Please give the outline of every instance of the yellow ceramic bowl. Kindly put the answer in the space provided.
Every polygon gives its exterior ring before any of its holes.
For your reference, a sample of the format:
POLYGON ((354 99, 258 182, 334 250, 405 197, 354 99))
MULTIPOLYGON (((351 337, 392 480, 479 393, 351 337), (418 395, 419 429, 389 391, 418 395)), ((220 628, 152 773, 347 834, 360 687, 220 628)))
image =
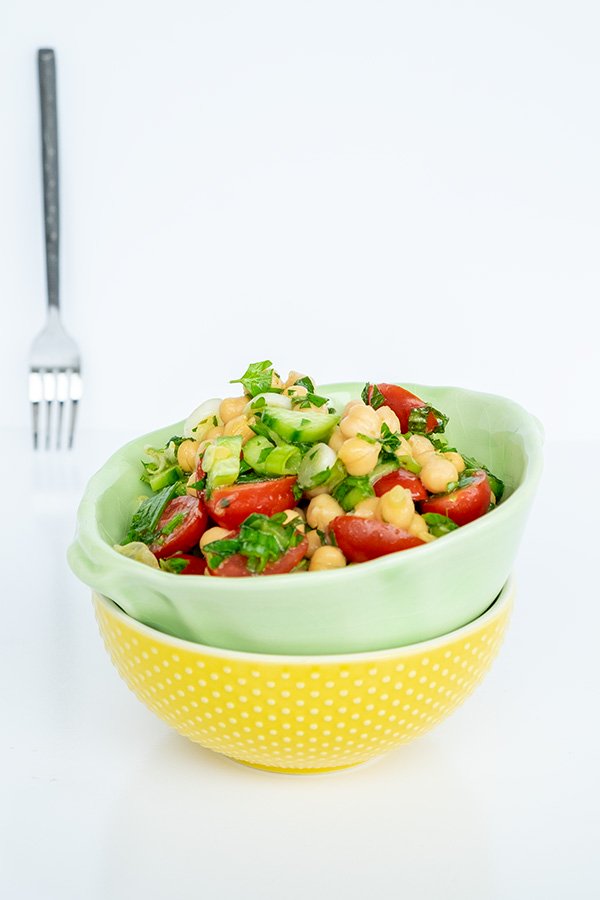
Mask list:
POLYGON ((514 590, 510 580, 489 610, 469 625, 432 640, 390 650, 331 656, 281 656, 222 650, 174 638, 140 623, 123 613, 112 601, 95 593, 94 600, 100 630, 115 666, 132 691, 147 707, 180 733, 207 748, 251 766, 277 772, 312 773, 337 770, 359 764, 420 736, 448 716, 471 692, 482 679, 496 655, 507 626, 514 590))

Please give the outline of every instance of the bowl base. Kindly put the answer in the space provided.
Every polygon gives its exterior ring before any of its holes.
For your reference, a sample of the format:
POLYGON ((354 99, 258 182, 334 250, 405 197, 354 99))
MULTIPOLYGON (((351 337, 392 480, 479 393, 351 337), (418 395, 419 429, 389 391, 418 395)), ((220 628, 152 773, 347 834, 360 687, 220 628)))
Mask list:
POLYGON ((359 767, 367 764, 373 761, 370 759, 340 766, 321 767, 319 768, 315 767, 291 768, 266 766, 232 757, 227 757, 233 761, 244 766, 271 773, 289 775, 308 775, 331 774, 359 767))

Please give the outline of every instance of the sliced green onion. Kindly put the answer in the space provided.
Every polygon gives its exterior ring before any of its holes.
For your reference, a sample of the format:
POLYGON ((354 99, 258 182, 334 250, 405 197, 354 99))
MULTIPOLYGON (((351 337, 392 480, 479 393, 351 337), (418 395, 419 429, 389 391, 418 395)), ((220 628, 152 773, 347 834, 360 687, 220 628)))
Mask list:
POLYGON ((305 454, 302 460, 298 473, 298 485, 304 489, 311 489, 320 485, 327 481, 330 475, 337 458, 335 451, 324 443, 317 443, 310 448, 305 454))
POLYGON ((302 458, 300 450, 296 447, 284 444, 277 447, 270 452, 266 458, 264 465, 265 474, 282 476, 287 475, 296 474, 301 464, 302 458))
POLYGON ((242 436, 225 436, 219 437, 206 448, 202 460, 202 466, 207 475, 207 489, 209 493, 216 487, 232 484, 236 481, 240 470, 240 460, 242 445, 242 436))

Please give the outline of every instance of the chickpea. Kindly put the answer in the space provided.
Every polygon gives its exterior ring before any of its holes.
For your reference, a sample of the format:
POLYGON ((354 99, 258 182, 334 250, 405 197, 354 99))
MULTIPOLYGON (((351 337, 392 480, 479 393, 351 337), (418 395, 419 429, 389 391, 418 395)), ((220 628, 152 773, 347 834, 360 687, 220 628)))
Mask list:
POLYGON ((393 410, 389 407, 384 405, 378 408, 376 412, 381 424, 386 424, 392 433, 396 434, 401 432, 401 428, 399 418, 393 410))
POLYGON ((215 438, 223 436, 224 432, 224 426, 214 426, 210 428, 204 436, 204 440, 214 440, 215 438))
POLYGON ((414 434, 408 440, 411 454, 418 464, 423 465, 425 461, 431 454, 435 453, 435 449, 430 441, 422 435, 414 434))
POLYGON ((308 524, 313 528, 325 531, 332 520, 338 516, 344 515, 344 510, 330 494, 321 494, 311 500, 307 509, 306 515, 308 524))
POLYGON ((195 440, 190 439, 182 442, 179 446, 177 452, 177 463, 184 472, 191 472, 195 469, 196 463, 196 456, 199 446, 199 442, 195 440))
POLYGON ((429 531, 427 525, 421 514, 415 513, 411 522, 407 530, 414 536, 426 542, 436 539, 429 531))
POLYGON ((284 388, 289 388, 295 385, 301 379, 306 376, 299 372, 291 370, 284 384, 284 388))
POLYGON ((408 441, 403 437, 399 434, 399 445, 394 454, 398 457, 408 456, 414 458, 413 454, 412 449, 408 441))
POLYGON ((343 411, 343 416, 347 416, 352 409, 356 407, 363 407, 367 405, 360 399, 353 399, 348 402, 345 407, 343 411))
POLYGON ((336 426, 333 431, 329 440, 328 445, 334 452, 338 453, 345 439, 339 427, 340 426, 336 426))
POLYGON ((200 492, 196 489, 190 486, 195 483, 198 479, 195 473, 192 473, 189 478, 186 485, 186 494, 195 497, 200 497, 200 492))
POLYGON ((309 530, 306 535, 308 546, 306 556, 310 559, 318 548, 322 546, 321 538, 316 530, 309 530))
POLYGON ((354 511, 354 515, 367 519, 380 519, 380 500, 376 497, 370 497, 357 504, 354 511))
POLYGON ((444 458, 451 462, 456 468, 459 475, 464 471, 466 467, 463 457, 458 453, 454 451, 447 451, 442 454, 443 458, 444 458))
POLYGON ((284 524, 288 524, 293 520, 302 520, 300 521, 296 521, 296 530, 305 533, 306 529, 306 524, 304 520, 304 515, 300 510, 294 509, 287 509, 283 511, 286 517, 284 524))
POLYGON ((372 444, 358 437, 352 437, 345 441, 338 452, 338 457, 346 467, 348 474, 355 476, 367 475, 374 469, 378 461, 381 445, 377 442, 372 444))
POLYGON ((346 560, 341 550, 337 547, 326 545, 328 546, 322 546, 316 549, 313 554, 309 566, 309 571, 322 571, 346 567, 346 560))
POLYGON ((306 396, 308 392, 307 388, 301 385, 291 385, 284 390, 284 394, 288 396, 293 400, 299 400, 306 396))
POLYGON ((200 539, 199 544, 201 551, 203 551, 206 545, 214 541, 225 539, 231 532, 226 529, 216 526, 206 530, 200 539))
POLYGON ((363 434, 369 437, 379 438, 381 429, 381 423, 376 411, 370 407, 365 405, 353 407, 348 414, 343 417, 340 423, 340 428, 342 433, 345 438, 350 438, 354 437, 358 434, 363 434))
POLYGON ((453 463, 442 457, 434 454, 427 457, 419 476, 425 488, 433 493, 438 493, 446 491, 448 483, 458 480, 458 473, 456 468, 453 463))
POLYGON ((382 520, 402 529, 408 529, 412 522, 415 513, 415 509, 410 490, 397 485, 380 498, 380 507, 382 520))
POLYGON ((248 424, 248 420, 245 415, 241 415, 229 420, 224 427, 224 435, 234 436, 241 435, 242 437, 242 442, 244 443, 252 437, 254 437, 254 433, 248 424))
POLYGON ((225 425, 232 420, 240 416, 243 412, 248 401, 246 396, 239 396, 241 397, 227 398, 222 401, 219 408, 219 415, 222 421, 225 425))

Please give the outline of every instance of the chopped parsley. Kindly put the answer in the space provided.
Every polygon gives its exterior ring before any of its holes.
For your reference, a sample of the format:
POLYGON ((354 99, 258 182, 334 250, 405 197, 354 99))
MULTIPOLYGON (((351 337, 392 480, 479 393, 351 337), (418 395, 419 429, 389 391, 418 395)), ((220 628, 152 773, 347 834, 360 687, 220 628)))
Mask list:
POLYGON ((244 389, 245 393, 253 397, 266 392, 272 389, 273 366, 271 360, 266 360, 261 362, 251 363, 244 374, 240 378, 229 381, 233 384, 241 383, 244 389))
POLYGON ((185 559, 174 557, 164 560, 159 560, 159 565, 162 570, 176 574, 180 574, 189 566, 189 561, 185 559))
POLYGON ((368 383, 364 386, 361 397, 365 403, 375 409, 377 409, 386 404, 387 401, 376 385, 368 383))
POLYGON ((296 381, 294 386, 298 386, 305 387, 309 393, 314 393, 315 387, 313 381, 308 376, 304 376, 296 381))
POLYGON ((178 483, 173 483, 142 502, 132 519, 128 533, 125 539, 126 543, 138 541, 148 544, 152 543, 155 538, 159 521, 166 506, 178 493, 178 483))
POLYGON ((228 538, 205 545, 204 550, 209 566, 213 569, 218 567, 225 560, 236 553, 246 557, 248 570, 254 574, 261 574, 269 564, 277 561, 290 549, 301 543, 303 536, 297 529, 300 517, 285 524, 285 513, 279 513, 271 517, 255 513, 247 517, 240 527, 238 535, 234 538, 228 538))
POLYGON ((458 528, 459 527, 453 520, 446 516, 434 513, 425 513, 421 516, 425 521, 431 534, 432 534, 436 537, 440 537, 458 528))
POLYGON ((430 405, 426 405, 412 409, 409 415, 408 422, 409 429, 416 434, 427 434, 427 422, 431 412, 436 419, 436 426, 431 430, 435 433, 443 433, 449 421, 448 417, 430 405))

